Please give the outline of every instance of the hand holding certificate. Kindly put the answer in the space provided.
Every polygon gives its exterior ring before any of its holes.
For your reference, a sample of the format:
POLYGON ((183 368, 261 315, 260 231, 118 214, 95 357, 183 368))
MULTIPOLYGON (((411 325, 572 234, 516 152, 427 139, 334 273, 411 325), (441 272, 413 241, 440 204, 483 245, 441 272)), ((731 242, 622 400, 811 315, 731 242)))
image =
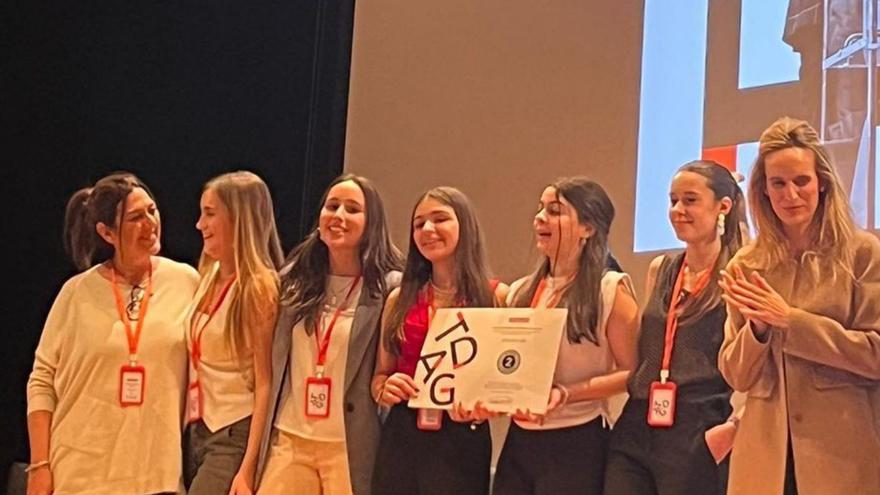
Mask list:
POLYGON ((501 413, 511 413, 528 410, 535 414, 544 414, 547 410, 559 347, 567 314, 565 309, 500 308, 449 308, 438 310, 428 332, 414 378, 421 392, 409 401, 409 407, 429 409, 451 409, 458 403, 465 409, 472 410, 477 406, 501 413))

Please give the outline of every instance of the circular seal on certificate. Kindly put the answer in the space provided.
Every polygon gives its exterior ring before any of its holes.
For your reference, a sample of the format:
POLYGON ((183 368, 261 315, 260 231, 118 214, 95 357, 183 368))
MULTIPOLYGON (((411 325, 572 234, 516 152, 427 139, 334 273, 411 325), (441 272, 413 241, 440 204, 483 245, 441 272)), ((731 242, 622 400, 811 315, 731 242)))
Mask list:
POLYGON ((503 374, 510 374, 516 371, 519 367, 521 363, 521 356, 516 350, 507 350, 501 353, 497 361, 497 369, 503 374))

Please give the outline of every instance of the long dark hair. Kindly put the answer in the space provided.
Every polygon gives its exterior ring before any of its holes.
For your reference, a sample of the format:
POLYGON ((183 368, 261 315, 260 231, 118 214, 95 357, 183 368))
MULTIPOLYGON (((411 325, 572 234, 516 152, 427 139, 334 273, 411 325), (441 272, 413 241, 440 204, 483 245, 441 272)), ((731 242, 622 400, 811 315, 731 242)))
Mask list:
POLYGON ((84 270, 95 264, 111 259, 115 251, 113 246, 105 241, 97 232, 96 225, 102 223, 111 228, 118 229, 121 225, 128 195, 136 188, 141 188, 155 201, 153 194, 141 180, 129 172, 121 171, 106 176, 99 180, 91 187, 86 187, 75 192, 68 201, 65 212, 63 241, 65 249, 75 266, 80 270, 84 270))
MULTIPOLYGON (((684 325, 695 321, 722 303, 721 295, 722 291, 718 283, 720 272, 734 255, 744 244, 746 219, 744 195, 730 171, 715 161, 697 160, 686 163, 679 168, 678 172, 691 172, 704 177, 707 187, 713 192, 716 202, 728 197, 732 203, 730 210, 725 216, 724 225, 724 233, 720 238, 721 249, 715 264, 711 267, 710 278, 707 286, 694 297, 686 299, 679 310, 679 324, 684 325)), ((658 278, 671 276, 669 273, 658 274, 658 278)), ((670 269, 678 268, 670 266, 670 269)))
MULTIPOLYGON (((415 215, 416 208, 426 199, 432 198, 452 208, 459 222, 459 240, 454 252, 455 280, 456 293, 455 300, 468 307, 494 307, 496 299, 489 283, 491 273, 486 261, 485 244, 475 210, 468 197, 456 188, 443 186, 431 189, 421 195, 415 204, 410 219, 415 215)), ((428 283, 432 273, 432 263, 420 253, 414 239, 414 226, 410 220, 409 247, 399 295, 386 323, 384 347, 397 356, 403 337, 403 323, 406 315, 412 305, 416 303, 419 291, 428 283)))
MULTIPOLYGON (((385 209, 378 191, 369 179, 353 174, 345 174, 334 179, 322 195, 321 209, 331 189, 337 184, 348 181, 354 182, 364 192, 366 221, 359 248, 364 290, 373 298, 384 298, 387 292, 386 276, 389 272, 400 269, 402 265, 402 255, 390 238, 385 209)), ((324 300, 329 269, 329 250, 320 238, 316 226, 315 230, 290 252, 284 264, 287 268, 281 270, 281 302, 290 307, 295 311, 295 324, 305 318, 307 332, 312 331, 324 300)))
MULTIPOLYGON (((571 204, 577 215, 578 222, 582 225, 589 225, 593 227, 593 233, 586 239, 578 255, 577 272, 573 280, 561 297, 559 306, 569 308, 566 324, 567 337, 571 343, 580 343, 585 339, 598 345, 597 331, 601 310, 601 282, 606 270, 606 265, 608 258, 608 237, 615 212, 614 207, 607 194, 599 184, 584 177, 561 178, 549 185, 555 190, 557 198, 563 197, 571 204)), ((528 278, 522 288, 518 290, 514 298, 514 307, 528 307, 541 280, 551 273, 551 259, 545 256, 539 266, 528 278)))

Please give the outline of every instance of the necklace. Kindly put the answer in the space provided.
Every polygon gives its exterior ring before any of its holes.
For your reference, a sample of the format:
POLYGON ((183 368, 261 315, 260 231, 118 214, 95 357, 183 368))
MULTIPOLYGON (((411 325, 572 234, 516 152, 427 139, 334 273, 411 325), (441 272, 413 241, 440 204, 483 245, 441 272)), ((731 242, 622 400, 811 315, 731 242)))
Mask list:
POLYGON ((328 293, 328 305, 332 307, 337 307, 338 303, 348 292, 352 288, 352 284, 357 281, 357 277, 337 276, 339 280, 343 280, 347 281, 337 289, 333 289, 332 279, 328 280, 328 285, 327 289, 328 293))
POLYGON ((450 295, 454 295, 456 291, 455 287, 447 288, 445 289, 438 286, 433 282, 433 279, 429 279, 429 282, 435 293, 439 294, 450 295))

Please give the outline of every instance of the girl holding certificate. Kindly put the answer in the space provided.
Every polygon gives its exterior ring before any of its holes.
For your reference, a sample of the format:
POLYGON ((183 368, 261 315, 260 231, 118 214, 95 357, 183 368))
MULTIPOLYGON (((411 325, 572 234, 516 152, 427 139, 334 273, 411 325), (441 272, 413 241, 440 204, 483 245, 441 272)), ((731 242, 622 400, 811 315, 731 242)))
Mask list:
POLYGON ((472 414, 457 408, 446 413, 440 410, 410 409, 405 402, 421 391, 412 379, 433 314, 440 307, 493 307, 503 300, 507 287, 490 282, 482 236, 474 208, 465 195, 452 187, 439 187, 427 191, 417 202, 412 215, 409 250, 401 286, 389 294, 382 320, 383 335, 372 385, 373 397, 381 407, 391 408, 383 429, 373 482, 373 493, 377 495, 485 495, 489 488, 491 446, 488 424, 472 414))
POLYGON ((272 361, 273 379, 269 409, 274 415, 266 425, 262 444, 260 493, 271 495, 286 493, 301 495, 369 495, 380 426, 377 410, 369 392, 379 334, 379 320, 387 292, 399 283, 400 254, 390 239, 383 203, 375 186, 367 179, 353 175, 344 175, 334 180, 324 195, 317 222, 319 227, 293 250, 282 272, 282 302, 276 327, 272 361))
POLYGON ((749 393, 732 455, 728 493, 735 495, 876 493, 880 483, 880 240, 855 226, 846 193, 815 130, 805 122, 784 117, 770 126, 760 137, 759 154, 751 174, 748 191, 750 208, 757 231, 755 243, 738 252, 723 275, 724 297, 728 304, 725 336, 719 357, 720 372, 734 389, 749 393))
POLYGON ((517 307, 567 307, 566 330, 562 338, 546 415, 539 417, 525 410, 514 417, 499 462, 494 485, 494 493, 506 495, 534 495, 602 494, 610 412, 605 399, 625 391, 627 377, 634 364, 638 311, 629 277, 625 274, 606 270, 607 240, 614 213, 613 205, 601 186, 582 177, 561 179, 546 187, 539 200, 533 222, 537 246, 543 255, 538 270, 512 284, 508 304, 517 307))
POLYGON ((683 165, 673 178, 670 188, 669 219, 678 239, 685 243, 685 251, 672 257, 661 255, 653 260, 648 272, 646 293, 650 296, 643 313, 638 344, 638 361, 628 382, 629 400, 613 431, 605 482, 605 495, 669 495, 698 493, 707 495, 724 493, 722 469, 718 465, 730 450, 736 430, 735 422, 729 421, 731 390, 717 369, 717 360, 723 337, 723 328, 726 312, 719 283, 721 270, 743 244, 744 198, 730 171, 714 162, 696 161, 683 165))
POLYGON ((201 214, 196 226, 202 234, 204 243, 200 267, 202 280, 189 314, 186 331, 190 362, 187 396, 188 427, 186 431, 184 466, 184 480, 189 495, 216 494, 247 495, 253 493, 260 437, 267 419, 271 368, 272 339, 278 299, 278 278, 276 270, 283 258, 276 229, 271 196, 266 184, 253 173, 242 171, 222 175, 209 181, 204 188, 200 203, 201 214))
POLYGON ((192 267, 157 256, 160 248, 160 215, 151 193, 135 175, 118 172, 101 179, 92 187, 77 191, 67 203, 64 243, 76 266, 83 271, 66 282, 52 305, 42 334, 27 387, 31 463, 28 469, 28 494, 47 495, 51 493, 146 494, 177 491, 181 476, 181 415, 186 377, 186 349, 183 330, 186 309, 198 283, 198 275, 192 267))

